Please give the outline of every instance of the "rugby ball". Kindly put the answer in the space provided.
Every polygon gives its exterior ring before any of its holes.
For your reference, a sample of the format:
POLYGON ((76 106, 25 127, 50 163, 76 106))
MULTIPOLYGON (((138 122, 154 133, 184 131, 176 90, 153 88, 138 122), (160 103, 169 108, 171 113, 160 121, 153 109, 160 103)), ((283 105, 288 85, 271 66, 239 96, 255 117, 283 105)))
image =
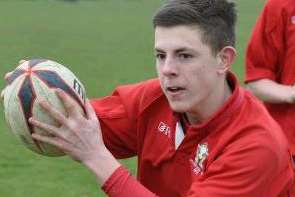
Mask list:
POLYGON ((43 59, 32 59, 24 62, 16 68, 8 78, 8 84, 4 91, 4 112, 6 121, 11 130, 26 147, 35 152, 47 156, 61 156, 65 154, 62 151, 52 145, 35 140, 31 136, 32 133, 38 133, 44 135, 51 135, 43 130, 29 124, 28 119, 32 116, 43 122, 57 126, 59 126, 57 122, 52 118, 42 109, 38 103, 38 99, 42 98, 46 100, 54 107, 66 115, 66 112, 63 104, 55 92, 56 89, 61 89, 69 95, 75 102, 78 109, 84 114, 85 94, 85 90, 83 85, 77 77, 66 67, 54 61, 43 59))

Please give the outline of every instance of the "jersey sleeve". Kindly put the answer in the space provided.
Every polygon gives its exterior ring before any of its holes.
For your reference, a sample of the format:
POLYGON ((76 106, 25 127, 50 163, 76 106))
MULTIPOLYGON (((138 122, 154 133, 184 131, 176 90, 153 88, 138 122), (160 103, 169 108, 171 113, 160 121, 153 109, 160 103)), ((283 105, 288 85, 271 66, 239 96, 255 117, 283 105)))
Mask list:
POLYGON ((121 166, 117 169, 115 171, 108 179, 104 184, 102 187, 102 189, 108 196, 113 197, 128 197, 132 195, 134 197, 155 197, 157 196, 146 188, 139 182, 133 177, 130 174, 125 168, 121 166))
POLYGON ((91 102, 92 106, 94 109, 100 122, 102 130, 103 139, 106 146, 111 152, 115 157, 120 159, 135 156, 137 153, 137 141, 138 132, 136 128, 137 121, 137 117, 139 110, 139 103, 143 86, 142 84, 137 84, 135 85, 131 85, 121 86, 115 89, 112 95, 103 98, 97 99, 92 99, 91 102))
POLYGON ((280 57, 283 57, 284 49, 284 26, 282 16, 282 11, 278 2, 279 1, 270 0, 266 5, 263 10, 259 17, 253 30, 252 35, 248 44, 245 60, 246 67, 246 71, 245 82, 256 81, 254 80, 265 79, 276 80, 277 76, 280 72, 280 67, 278 66, 282 63, 280 57))
MULTIPOLYGON (((218 158, 211 163, 206 172, 195 181, 194 180, 188 193, 189 197, 240 197, 285 196, 289 196, 290 191, 288 189, 292 183, 292 169, 289 164, 278 155, 277 151, 274 151, 275 147, 261 146, 260 142, 255 141, 255 136, 253 136, 252 140, 247 142, 240 142, 226 148, 219 158, 218 158), (268 193, 270 186, 272 189, 272 193, 268 193), (273 184, 273 180, 277 180, 276 184, 273 184), (280 191, 286 191, 283 195, 280 191)), ((285 154, 284 158, 289 157, 286 149, 285 150, 280 153, 285 154)))

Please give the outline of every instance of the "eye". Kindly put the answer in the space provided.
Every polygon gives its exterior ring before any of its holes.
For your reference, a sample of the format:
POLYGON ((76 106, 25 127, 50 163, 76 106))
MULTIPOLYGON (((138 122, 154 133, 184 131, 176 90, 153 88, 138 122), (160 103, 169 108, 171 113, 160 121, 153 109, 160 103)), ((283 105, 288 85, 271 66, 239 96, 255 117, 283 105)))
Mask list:
POLYGON ((190 54, 186 53, 181 53, 178 55, 180 59, 188 59, 194 57, 190 54))
POLYGON ((162 60, 166 58, 166 55, 162 53, 156 53, 155 56, 157 60, 162 60))

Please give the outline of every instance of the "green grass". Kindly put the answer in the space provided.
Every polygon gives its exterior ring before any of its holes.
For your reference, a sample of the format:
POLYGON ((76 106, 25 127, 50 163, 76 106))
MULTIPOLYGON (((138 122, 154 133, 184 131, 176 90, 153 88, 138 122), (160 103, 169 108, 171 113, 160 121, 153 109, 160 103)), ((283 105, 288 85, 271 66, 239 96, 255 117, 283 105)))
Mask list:
MULTIPOLYGON (((151 23, 151 17, 162 1, 150 0, 110 0, 82 1, 75 3, 68 3, 60 1, 47 1, 43 0, 25 1, 8 0, 0 2, 0 75, 12 70, 19 59, 41 57, 55 60, 68 66, 79 77, 86 87, 88 97, 99 97, 110 93, 116 85, 135 82, 156 76, 152 52, 153 42, 153 31, 151 23)), ((50 197, 54 196, 73 197, 103 196, 93 176, 82 166, 66 157, 56 158, 50 158, 39 156, 24 148, 9 131, 4 121, 3 113, 0 113, 0 197, 50 197)), ((233 69, 242 82, 244 49, 256 17, 262 7, 263 1, 245 0, 238 0, 239 18, 237 32, 237 47, 239 56, 233 69)), ((135 159, 121 161, 130 168, 133 173, 137 170, 135 159)), ((4 87, 5 83, 1 79, 0 88, 4 87)), ((4 111, 2 105, 0 110, 4 111)))

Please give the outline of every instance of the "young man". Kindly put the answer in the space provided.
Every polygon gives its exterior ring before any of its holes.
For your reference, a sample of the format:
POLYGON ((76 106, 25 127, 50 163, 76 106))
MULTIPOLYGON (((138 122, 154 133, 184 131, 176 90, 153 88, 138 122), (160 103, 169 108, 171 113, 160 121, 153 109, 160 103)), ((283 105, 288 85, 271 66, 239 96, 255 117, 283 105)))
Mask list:
POLYGON ((234 75, 229 70, 237 53, 234 48, 235 38, 234 27, 236 18, 234 4, 223 0, 170 0, 157 13, 154 18, 156 67, 158 74, 158 78, 136 84, 118 87, 112 95, 86 102, 86 116, 79 113, 67 95, 61 91, 57 92, 65 105, 68 115, 64 116, 43 100, 39 104, 60 123, 62 127, 55 127, 38 121, 36 116, 29 120, 33 125, 47 130, 55 137, 47 137, 33 134, 34 138, 57 146, 74 159, 81 162, 95 174, 98 182, 109 196, 198 196, 207 197, 220 196, 259 197, 292 196, 290 189, 293 177, 289 153, 285 138, 277 125, 258 101, 240 87, 234 75), (138 181, 129 175, 126 169, 119 164, 115 158, 125 158, 138 155, 138 181), (66 136, 62 133, 72 133, 66 136))
POLYGON ((268 0, 257 22, 248 46, 246 57, 246 82, 250 90, 259 98, 264 101, 268 110, 274 119, 279 123, 287 137, 289 142, 294 160, 295 162, 295 104, 295 86, 294 88, 295 80, 295 44, 295 5, 293 0, 268 0))

